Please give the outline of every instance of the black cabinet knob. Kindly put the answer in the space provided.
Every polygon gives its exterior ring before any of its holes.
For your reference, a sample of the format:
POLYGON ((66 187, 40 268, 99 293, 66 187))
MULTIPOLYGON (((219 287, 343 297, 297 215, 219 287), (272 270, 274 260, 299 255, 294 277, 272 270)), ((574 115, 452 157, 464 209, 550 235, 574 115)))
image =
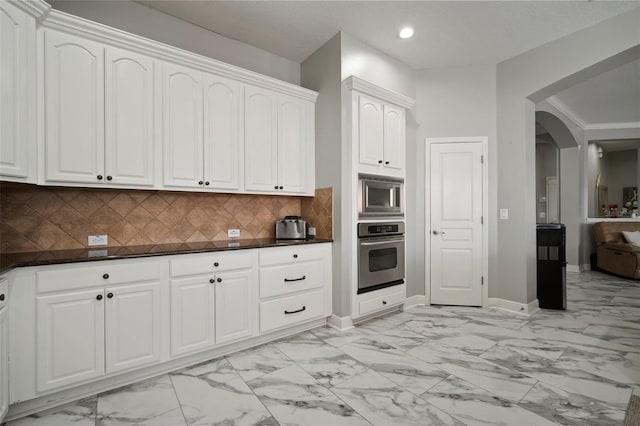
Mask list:
POLYGON ((209 180, 208 182, 207 180, 205 183, 206 186, 209 186, 210 184, 209 180))
POLYGON ((0 294, 0 301, 4 301, 5 299, 5 294, 0 294))
POLYGON ((215 281, 216 280, 212 278, 208 281, 213 284, 215 281))
POLYGON ((98 294, 96 297, 96 299, 100 301, 101 300, 103 299, 103 295, 102 294, 98 294))
POLYGON ((106 180, 107 179, 109 181, 111 181, 113 179, 112 176, 107 176, 106 180))
POLYGON ((219 266, 219 263, 218 262, 214 262, 214 265, 212 266, 217 267, 219 266))
POLYGON ((108 273, 103 274, 103 279, 109 279, 109 277, 110 277, 108 273))
POLYGON ((100 180, 104 179, 103 178, 103 176, 101 175, 97 175, 97 179, 100 180))
POLYGON ((297 256, 299 255, 295 254, 294 253, 293 258, 297 259, 299 257, 297 256))
POLYGON ((203 185, 204 182, 202 180, 198 182, 199 185, 203 185))
POLYGON ((385 161, 385 165, 389 165, 391 163, 389 161, 385 161))
POLYGON ((386 303, 388 302, 383 300, 382 303, 384 305, 388 304, 386 303))
POLYGON ((219 283, 223 281, 222 280, 221 278, 217 278, 217 282, 219 283))
POLYGON ((276 189, 277 191, 278 187, 277 185, 273 187, 275 188, 273 189, 276 189))
POLYGON ((283 188, 283 186, 279 186, 279 189, 282 190, 283 188))
POLYGON ((384 162, 381 160, 379 160, 378 163, 381 164, 384 162))
POLYGON ((114 296, 113 293, 109 292, 107 295, 107 298, 111 299, 114 296))

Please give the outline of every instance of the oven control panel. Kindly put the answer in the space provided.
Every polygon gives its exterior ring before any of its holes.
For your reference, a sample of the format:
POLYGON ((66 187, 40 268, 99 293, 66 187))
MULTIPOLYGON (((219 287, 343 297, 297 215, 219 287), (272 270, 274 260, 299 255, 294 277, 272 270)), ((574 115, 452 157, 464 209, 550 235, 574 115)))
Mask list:
POLYGON ((404 234, 404 222, 385 222, 381 223, 358 223, 358 237, 382 236, 389 235, 399 235, 404 234))

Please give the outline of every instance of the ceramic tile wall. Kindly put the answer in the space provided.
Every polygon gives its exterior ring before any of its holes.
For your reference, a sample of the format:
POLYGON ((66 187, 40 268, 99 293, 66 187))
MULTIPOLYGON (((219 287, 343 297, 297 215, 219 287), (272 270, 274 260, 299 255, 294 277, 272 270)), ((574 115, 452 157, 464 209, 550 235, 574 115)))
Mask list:
POLYGON ((318 237, 331 238, 331 188, 319 189, 316 197, 269 196, 156 191, 50 187, 21 184, 0 183, 0 251, 4 253, 64 249, 74 249, 87 247, 87 235, 108 234, 110 246, 137 245, 220 240, 228 239, 227 228, 239 228, 243 239, 275 237, 274 222, 286 215, 300 215, 312 217, 311 226, 316 226, 319 232, 318 237), (303 214, 301 204, 305 206, 303 214))

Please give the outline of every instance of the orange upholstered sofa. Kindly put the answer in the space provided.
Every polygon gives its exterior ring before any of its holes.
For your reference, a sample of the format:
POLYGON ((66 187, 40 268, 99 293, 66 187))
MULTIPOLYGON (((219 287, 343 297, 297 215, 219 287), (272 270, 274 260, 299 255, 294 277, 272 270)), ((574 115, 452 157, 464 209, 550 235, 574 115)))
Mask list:
POLYGON ((597 247, 597 268, 619 275, 635 279, 640 279, 640 246, 630 244, 626 242, 621 231, 630 231, 628 232, 640 231, 640 222, 598 222, 593 225, 593 231, 597 247))

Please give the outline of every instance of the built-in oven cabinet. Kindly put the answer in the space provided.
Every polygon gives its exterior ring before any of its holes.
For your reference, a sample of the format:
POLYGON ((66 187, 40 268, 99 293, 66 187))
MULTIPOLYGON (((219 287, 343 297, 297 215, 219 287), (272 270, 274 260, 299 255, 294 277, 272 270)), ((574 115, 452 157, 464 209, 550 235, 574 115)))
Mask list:
POLYGON ((358 146, 359 171, 369 173, 394 176, 403 176, 405 167, 405 109, 367 95, 357 93, 358 107, 357 124, 358 136, 357 142, 358 146))
POLYGON ((9 405, 9 367, 8 369, 9 353, 8 346, 9 342, 8 333, 9 333, 8 320, 8 282, 5 277, 0 276, 0 424, 7 413, 9 405))
POLYGON ((1 1, 0 6, 0 38, 2 45, 0 52, 0 62, 2 66, 2 83, 0 87, 0 155, 0 180, 28 183, 36 183, 37 173, 36 128, 33 121, 36 113, 36 18, 20 7, 25 5, 17 2, 1 1))

